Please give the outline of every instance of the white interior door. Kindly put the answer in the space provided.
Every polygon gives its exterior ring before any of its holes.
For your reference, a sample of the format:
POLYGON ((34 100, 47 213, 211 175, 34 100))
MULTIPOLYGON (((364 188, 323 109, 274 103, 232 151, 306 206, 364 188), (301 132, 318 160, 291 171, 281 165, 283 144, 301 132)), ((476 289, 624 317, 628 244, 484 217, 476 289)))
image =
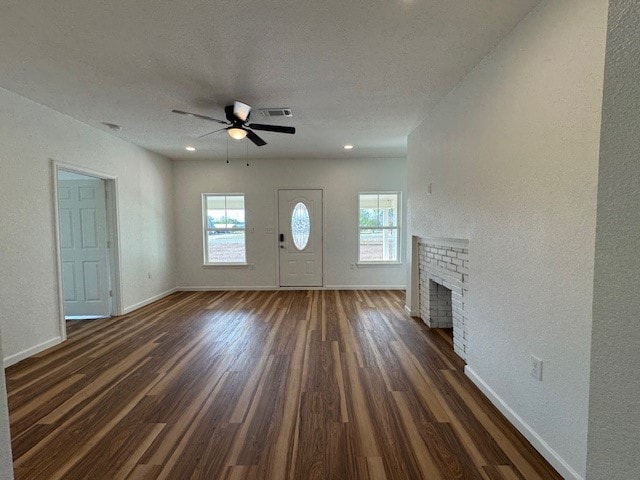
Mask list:
POLYGON ((58 180, 59 219, 62 273, 65 316, 108 316, 111 312, 108 257, 105 186, 104 179, 88 179, 58 180))
POLYGON ((302 190, 279 190, 278 194, 279 236, 279 262, 280 286, 323 286, 323 191, 318 189, 302 190))

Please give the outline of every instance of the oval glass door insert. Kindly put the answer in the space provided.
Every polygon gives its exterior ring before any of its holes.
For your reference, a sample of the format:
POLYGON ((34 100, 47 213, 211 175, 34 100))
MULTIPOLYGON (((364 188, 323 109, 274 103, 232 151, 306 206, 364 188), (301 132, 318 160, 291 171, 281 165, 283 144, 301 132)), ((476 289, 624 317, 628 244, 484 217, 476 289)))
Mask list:
POLYGON ((304 250, 308 243, 310 235, 310 218, 308 210, 305 204, 301 202, 298 202, 293 209, 291 220, 291 230, 293 242, 296 248, 300 251, 304 250))

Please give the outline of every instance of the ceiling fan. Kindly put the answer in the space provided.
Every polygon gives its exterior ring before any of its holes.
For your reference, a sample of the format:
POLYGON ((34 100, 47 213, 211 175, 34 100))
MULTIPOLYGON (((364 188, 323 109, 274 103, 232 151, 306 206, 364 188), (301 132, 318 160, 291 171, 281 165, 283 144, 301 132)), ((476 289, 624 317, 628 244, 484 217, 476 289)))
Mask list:
POLYGON ((234 105, 229 105, 224 108, 226 121, 220 120, 204 115, 173 109, 173 113, 192 116, 201 119, 214 122, 228 126, 200 136, 199 139, 224 130, 233 138, 239 140, 246 137, 258 146, 266 145, 266 142, 254 132, 251 130, 258 130, 282 133, 295 134, 295 128, 291 127, 275 125, 259 124, 254 123, 248 124, 249 117, 251 112, 251 106, 235 100, 234 105))

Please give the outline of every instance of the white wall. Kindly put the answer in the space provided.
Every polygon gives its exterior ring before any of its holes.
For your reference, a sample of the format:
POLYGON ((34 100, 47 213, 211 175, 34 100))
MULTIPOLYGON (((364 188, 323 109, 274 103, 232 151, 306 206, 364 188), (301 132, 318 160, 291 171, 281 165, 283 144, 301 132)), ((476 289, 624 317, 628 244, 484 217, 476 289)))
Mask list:
MULTIPOLYGON (((9 429, 9 422, 7 396, 5 381, 4 369, 0 364, 0 480, 9 480, 13 479, 13 471, 10 434, 9 429)), ((0 358, 2 358, 2 337, 0 328, 0 358)))
POLYGON ((298 160, 284 159, 280 160, 252 160, 248 168, 242 160, 236 160, 227 165, 225 161, 178 161, 174 162, 175 182, 175 204, 178 282, 179 287, 197 288, 232 287, 276 287, 277 231, 267 235, 264 228, 271 227, 275 229, 277 220, 276 193, 277 188, 325 187, 325 239, 324 280, 325 286, 404 286, 406 281, 405 265, 357 267, 352 271, 349 265, 357 260, 357 194, 361 191, 406 191, 406 159, 364 159, 298 160), (254 270, 244 267, 203 267, 201 203, 201 193, 245 192, 247 229, 255 228, 254 233, 247 232, 247 262, 256 265, 254 270))
POLYGON ((640 4, 635 0, 617 0, 610 3, 609 28, 607 43, 598 193, 593 311, 591 388, 590 393, 588 459, 588 479, 593 480, 627 480, 640 478, 640 361, 640 89, 640 4))
POLYGON ((118 177, 120 218, 123 306, 130 307, 173 288, 175 284, 174 269, 172 167, 171 161, 0 88, 0 203, 2 207, 0 237, 0 272, 0 296, 2 303, 0 314, 5 362, 11 363, 57 341, 60 335, 58 311, 51 159, 93 169, 118 177))
MULTIPOLYGON (((516 423, 566 477, 584 476, 586 468, 592 292, 597 174, 608 0, 545 0, 433 110, 408 139, 408 207, 411 235, 470 239, 469 338, 468 373, 516 423), (529 364, 532 353, 544 360, 544 377, 541 383, 529 376, 529 364), (428 195, 424 186, 433 183, 433 193, 428 195)), ((409 291, 408 305, 415 300, 409 291)))

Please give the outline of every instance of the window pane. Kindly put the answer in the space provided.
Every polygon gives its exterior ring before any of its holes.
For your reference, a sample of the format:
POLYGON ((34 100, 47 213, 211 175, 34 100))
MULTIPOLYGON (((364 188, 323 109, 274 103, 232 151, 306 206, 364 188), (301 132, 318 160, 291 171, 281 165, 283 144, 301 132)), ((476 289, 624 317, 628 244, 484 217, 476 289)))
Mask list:
POLYGON ((380 221, 380 225, 385 226, 398 226, 398 194, 380 194, 379 197, 380 221))
POLYGON ((226 220, 228 228, 244 228, 245 224, 245 213, 244 196, 237 195, 233 196, 226 196, 226 220))
POLYGON ((226 205, 227 209, 242 210, 245 208, 244 201, 244 195, 226 195, 226 205))
POLYGON ((359 225, 362 227, 371 227, 380 226, 380 214, 378 206, 378 194, 359 194, 359 225))
POLYGON ((208 263, 246 263, 245 246, 245 232, 236 230, 223 230, 219 231, 207 232, 208 247, 207 254, 208 263))
POLYGON ((383 240, 382 245, 383 257, 383 261, 398 261, 398 229, 385 229, 382 236, 383 240))
POLYGON ((211 195, 206 197, 207 213, 207 228, 245 228, 244 205, 244 195, 211 195))
POLYGON ((226 217, 224 208, 220 210, 218 209, 207 209, 207 228, 226 228, 226 217))
POLYGON ((398 229, 374 229, 370 230, 361 230, 359 235, 360 251, 359 261, 367 262, 384 261, 398 261, 398 229))
POLYGON ((245 215, 244 208, 240 209, 233 209, 227 208, 225 220, 226 222, 227 228, 244 228, 245 224, 245 215))
POLYGON ((207 197, 206 203, 207 209, 216 210, 224 210, 225 206, 225 197, 220 195, 212 195, 207 197))
POLYGON ((226 227, 225 216, 225 197, 216 195, 216 196, 206 196, 207 216, 207 228, 222 228, 226 227))

